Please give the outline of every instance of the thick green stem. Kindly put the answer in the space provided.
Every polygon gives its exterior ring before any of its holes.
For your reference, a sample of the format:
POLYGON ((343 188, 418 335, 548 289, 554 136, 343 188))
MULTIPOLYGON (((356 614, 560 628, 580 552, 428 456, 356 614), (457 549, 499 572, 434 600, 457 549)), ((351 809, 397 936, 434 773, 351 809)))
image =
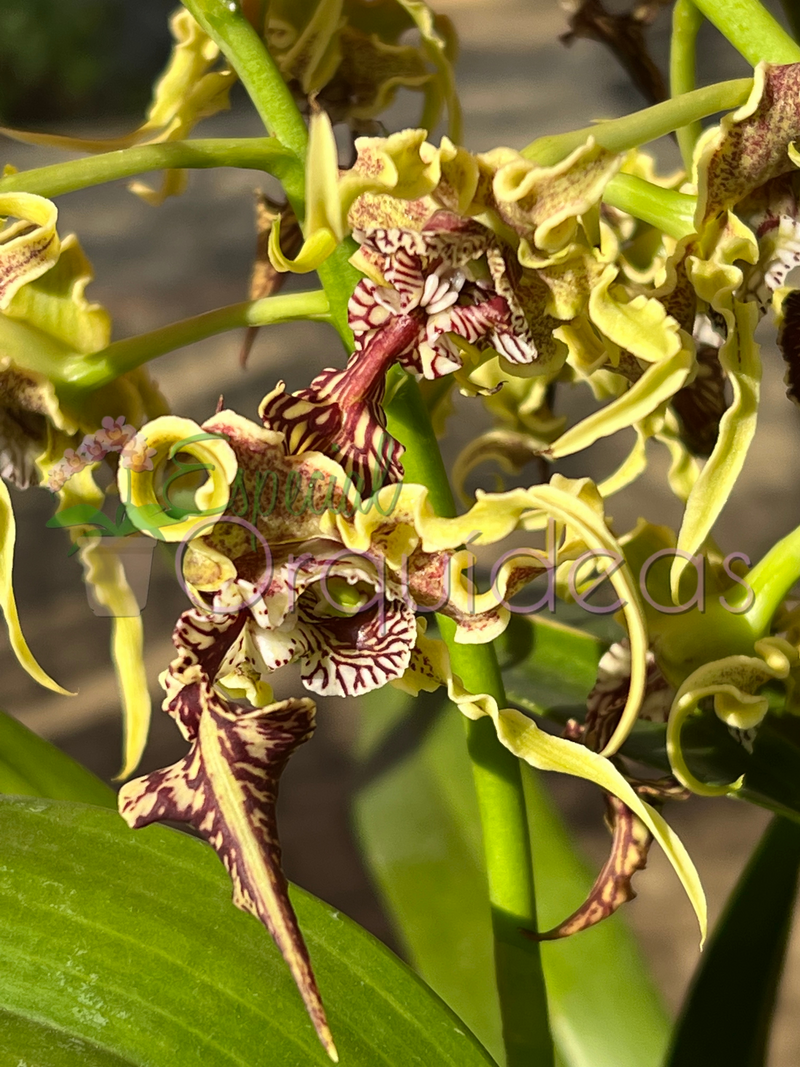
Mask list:
POLYGON ((636 176, 618 173, 608 184, 603 195, 604 202, 655 226, 679 240, 694 231, 694 214, 696 206, 696 197, 673 190, 665 189, 636 176))
POLYGON ((274 137, 241 139, 201 139, 140 146, 103 153, 8 175, 0 180, 0 193, 23 191, 51 198, 91 186, 156 170, 190 168, 234 167, 265 171, 286 182, 295 181, 302 190, 303 174, 295 156, 274 137))
POLYGON ((775 64, 787 64, 800 62, 800 47, 786 32, 766 9, 756 0, 694 0, 697 7, 708 20, 713 23, 736 49, 754 66, 763 61, 775 64))
MULTIPOLYGON (((696 38, 703 21, 703 17, 693 0, 676 0, 673 10, 670 62, 670 93, 673 98, 693 91, 695 87, 696 67, 696 38)), ((676 130, 685 169, 690 174, 694 149, 702 127, 697 119, 676 130)))
MULTIPOLYGON (((554 1056, 548 1018, 547 1001, 539 947, 519 932, 521 927, 536 929, 536 911, 530 841, 520 763, 497 739, 491 720, 467 721, 467 739, 483 829, 484 848, 492 912, 496 975, 508 1067, 552 1067, 554 1056)), ((387 407, 390 432, 407 447, 403 457, 406 481, 427 485, 433 505, 440 515, 455 515, 455 506, 438 445, 416 383, 407 376, 396 387, 387 407)), ((470 692, 491 694, 502 708, 507 703, 493 645, 462 645, 455 642, 455 625, 446 617, 438 616, 440 631, 448 646, 453 669, 470 692)), ((401 375, 393 371, 392 378, 396 383, 401 375)))
POLYGON ((613 152, 623 152, 642 145, 674 131, 694 121, 713 114, 738 107, 747 99, 752 88, 752 79, 738 79, 708 86, 628 115, 563 134, 546 136, 538 139, 522 150, 522 155, 542 166, 551 166, 585 143, 591 135, 597 143, 613 152))
MULTIPOLYGON (((242 13, 235 0, 230 4, 221 0, 186 0, 185 4, 203 28, 218 45, 240 78, 268 131, 295 154, 301 162, 305 163, 308 141, 308 130, 289 89, 264 43, 242 13)), ((348 262, 357 246, 351 239, 345 239, 318 269, 319 276, 329 298, 331 321, 349 352, 353 346, 353 336, 347 321, 347 302, 362 275, 348 262)), ((301 224, 305 216, 305 191, 284 186, 288 198, 301 224)))
POLYGON ((35 367, 53 380, 60 391, 66 392, 96 389, 114 380, 121 375, 161 355, 214 335, 234 329, 301 320, 330 321, 327 296, 322 290, 274 296, 259 300, 243 302, 213 310, 134 337, 114 342, 104 349, 89 356, 75 356, 70 362, 47 368, 35 367))
MULTIPOLYGON (((753 604, 746 614, 753 630, 761 634, 766 633, 772 619, 788 594, 800 578, 800 526, 773 546, 748 574, 746 580, 754 595, 753 604)), ((742 586, 736 598, 743 603, 749 595, 742 586)), ((726 599, 733 601, 732 595, 726 599)))

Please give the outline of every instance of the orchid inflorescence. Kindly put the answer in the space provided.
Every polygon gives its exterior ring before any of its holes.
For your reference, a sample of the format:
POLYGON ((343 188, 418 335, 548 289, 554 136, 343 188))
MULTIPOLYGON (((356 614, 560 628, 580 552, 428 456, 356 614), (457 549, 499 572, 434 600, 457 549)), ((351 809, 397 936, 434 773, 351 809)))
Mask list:
MULTIPOLYGON (((474 154, 461 145, 452 26, 416 0, 304 4, 243 4, 221 14, 204 0, 194 0, 171 19, 175 47, 144 124, 128 137, 95 143, 6 130, 11 137, 96 152, 98 182, 112 176, 109 151, 171 148, 162 188, 131 186, 153 204, 182 191, 191 157, 183 140, 198 121, 222 108, 237 77, 254 94, 252 72, 231 43, 233 29, 256 42, 276 101, 309 121, 274 119, 257 164, 283 179, 289 203, 268 216, 258 315, 239 325, 321 316, 339 327, 348 358, 290 394, 281 381, 261 402, 258 424, 222 407, 201 425, 171 413, 141 365, 169 347, 169 330, 112 345, 108 315, 84 296, 92 272, 75 236, 58 239, 56 207, 23 172, 0 180, 0 212, 17 220, 0 237, 0 470, 13 485, 49 487, 61 512, 120 494, 136 534, 177 545, 189 606, 174 628, 175 657, 161 676, 164 706, 191 747, 177 764, 121 786, 119 810, 133 828, 164 819, 189 823, 215 847, 233 880, 235 903, 265 923, 286 960, 322 1042, 335 1060, 333 1040, 281 868, 275 809, 279 777, 293 751, 313 734, 315 707, 310 695, 274 702, 271 675, 293 663, 308 694, 354 698, 390 684, 414 695, 443 687, 467 719, 489 719, 502 746, 532 767, 584 777, 604 790, 613 834, 612 853, 585 904, 546 937, 562 937, 600 921, 625 901, 654 836, 666 851, 706 932, 704 895, 690 857, 658 811, 663 800, 687 792, 734 794, 742 783, 701 781, 682 751, 682 730, 692 717, 712 711, 745 745, 771 708, 763 687, 780 682, 792 713, 800 664, 797 612, 786 599, 799 572, 793 533, 751 571, 725 562, 710 535, 745 462, 756 428, 761 370, 755 327, 773 310, 791 398, 800 403, 800 303, 788 274, 799 262, 800 62, 758 63, 751 83, 732 83, 725 116, 695 139, 685 171, 662 177, 640 144, 666 131, 644 116, 635 135, 611 121, 572 135, 474 154), (614 586, 626 635, 605 654, 584 716, 558 733, 453 669, 461 646, 487 646, 505 630, 525 587, 551 572, 559 599, 575 601, 605 578, 614 586), (466 475, 490 458, 517 474, 534 461, 542 479, 526 487, 475 493, 463 515, 450 511, 449 488, 422 455, 445 426, 452 387, 486 407, 497 425, 468 444, 452 474, 463 495, 466 475), (669 486, 685 507, 678 532, 642 521, 633 531, 614 533, 605 504, 644 472, 651 441, 669 450, 669 486), (667 723, 668 778, 642 783, 619 752, 639 716, 667 723), (620 468, 600 483, 549 472, 550 465, 630 428, 636 441, 620 468), (547 550, 507 552, 484 592, 475 577, 476 550, 518 533, 547 531, 547 550), (377 118, 400 87, 423 92, 421 127, 382 136, 377 118), (598 405, 572 426, 557 412, 560 393, 585 383, 598 405), (319 270, 325 293, 276 296, 283 273, 319 270), (187 454, 196 478, 189 505, 171 499, 168 485, 187 454), (355 132, 353 165, 340 170, 333 123, 355 132), (428 136, 445 106, 451 126, 436 146, 428 136), (117 476, 102 490, 96 474, 103 463, 117 476), (421 422, 408 424, 409 395, 421 422), (412 27, 420 43, 400 43, 412 27), (287 240, 299 220, 302 240, 287 240)), ((141 653, 142 630, 125 576, 97 537, 79 549, 101 600, 115 606, 112 645, 127 721, 122 778, 133 773, 146 743, 150 711, 141 653)), ((21 634, 12 588, 13 510, 3 485, 1 602, 17 659, 40 683, 63 692, 38 665, 21 634)), ((684 130, 707 113, 689 100, 670 128, 684 130)), ((56 188, 73 187, 65 163, 56 188)))

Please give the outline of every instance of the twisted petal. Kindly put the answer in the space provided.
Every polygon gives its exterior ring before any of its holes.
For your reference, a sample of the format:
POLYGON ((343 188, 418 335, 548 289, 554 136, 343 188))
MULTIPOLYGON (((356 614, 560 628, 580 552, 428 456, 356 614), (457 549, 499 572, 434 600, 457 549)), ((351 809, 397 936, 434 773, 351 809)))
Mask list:
POLYGON ((611 915, 623 904, 635 898, 636 894, 631 884, 634 873, 645 868, 652 835, 645 824, 630 808, 614 795, 606 794, 607 820, 612 832, 612 844, 610 854, 583 904, 557 926, 544 933, 525 932, 536 941, 554 940, 567 937, 595 925, 611 915))
POLYGON ((560 458, 588 447, 597 440, 637 423, 649 416, 662 404, 677 392, 686 381, 694 365, 694 354, 688 346, 658 363, 651 365, 633 385, 617 399, 586 418, 566 432, 547 449, 547 454, 553 458, 560 458))
POLYGON ((449 122, 448 134, 456 143, 461 140, 462 126, 461 109, 456 90, 455 77, 447 42, 437 30, 436 19, 428 5, 420 0, 399 0, 400 4, 410 15, 420 32, 425 53, 437 70, 437 75, 428 86, 426 107, 421 120, 421 125, 427 129, 432 129, 437 124, 442 101, 446 102, 449 122))
POLYGON ((742 783, 742 779, 723 785, 710 785, 697 779, 688 768, 681 747, 681 731, 686 720, 694 714, 703 698, 713 696, 715 713, 727 726, 740 730, 752 729, 762 721, 768 709, 768 698, 756 695, 763 685, 774 679, 785 680, 798 662, 798 650, 780 637, 768 637, 755 642, 754 649, 758 656, 735 655, 707 663, 693 672, 679 688, 671 709, 667 732, 667 751, 674 774, 686 787, 701 795, 714 796, 735 793, 742 783))
POLYGON ((117 778, 122 779, 129 777, 139 764, 147 741, 151 715, 151 706, 146 669, 144 663, 143 630, 140 610, 126 577, 124 569, 114 546, 106 538, 96 537, 81 548, 80 553, 86 583, 91 586, 98 601, 108 609, 112 618, 111 649, 122 700, 123 722, 123 763, 117 778))
POLYGON ((258 918, 268 929, 290 969, 324 1048, 335 1062, 337 1056, 306 948, 288 897, 287 884, 282 869, 275 810, 279 778, 291 754, 313 734, 315 705, 309 699, 292 699, 247 712, 226 703, 208 686, 202 689, 202 709, 197 720, 197 732, 188 755, 173 766, 124 785, 119 794, 120 813, 134 829, 165 818, 189 823, 211 843, 232 878, 234 905, 258 918))
POLYGON ((53 681, 39 665, 30 650, 21 630, 13 587, 12 569, 16 530, 13 508, 9 492, 5 483, 0 479, 0 607, 5 618, 11 647, 19 663, 35 681, 47 688, 64 695, 74 695, 53 681))
POLYGON ((12 216, 21 220, 0 232, 0 310, 5 310, 16 292, 27 283, 32 281, 50 269, 58 259, 60 246, 56 229, 57 209, 52 202, 39 195, 24 193, 0 194, 0 217, 12 216))
MULTIPOLYGON (((689 495, 677 545, 678 550, 693 556, 712 528, 726 502, 743 466, 756 429, 761 375, 760 347, 753 339, 758 320, 758 308, 754 302, 737 303, 733 312, 735 325, 719 353, 720 362, 732 386, 734 399, 720 420, 718 437, 713 450, 689 495)), ((677 596, 677 587, 689 559, 676 555, 671 576, 673 596, 677 596)))
MULTIPOLYGON (((439 518, 432 509, 425 486, 410 485, 385 487, 373 499, 374 507, 356 512, 351 518, 326 513, 322 518, 322 527, 354 551, 380 550, 392 569, 399 570, 409 547, 409 533, 413 531, 424 553, 449 550, 467 542, 478 545, 497 543, 517 528, 542 528, 551 517, 566 530, 558 558, 573 559, 590 550, 619 561, 623 552, 605 524, 600 498, 589 480, 571 481, 555 474, 550 484, 496 494, 479 493, 475 505, 465 514, 456 518, 439 518)), ((611 754, 619 748, 635 720, 644 691, 647 644, 643 609, 635 581, 626 565, 622 565, 609 576, 623 606, 631 644, 632 666, 628 699, 618 727, 602 754, 611 754)), ((499 571, 495 590, 476 595, 471 584, 460 575, 467 562, 463 554, 453 560, 450 599, 458 609, 477 615, 497 608, 502 596, 504 570, 499 571)), ((477 637, 463 621, 457 626, 456 640, 467 643, 477 637)), ((496 626, 486 627, 483 640, 489 640, 502 630, 502 617, 496 626)))

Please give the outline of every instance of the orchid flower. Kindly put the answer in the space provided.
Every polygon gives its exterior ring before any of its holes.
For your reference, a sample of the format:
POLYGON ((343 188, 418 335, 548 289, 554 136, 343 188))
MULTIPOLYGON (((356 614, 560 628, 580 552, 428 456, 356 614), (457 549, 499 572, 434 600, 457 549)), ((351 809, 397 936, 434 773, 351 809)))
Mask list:
MULTIPOLYGON (((78 241, 72 234, 60 241, 56 231, 56 209, 49 200, 30 194, 1 195, 0 210, 22 220, 2 233, 0 243, 0 273, 4 278, 0 300, 0 474, 19 489, 34 484, 48 485, 59 496, 59 511, 86 503, 99 509, 105 496, 94 483, 90 472, 101 457, 94 431, 111 432, 100 425, 109 410, 123 411, 116 432, 163 410, 164 401, 143 370, 132 371, 89 395, 71 396, 60 388, 73 368, 110 342, 110 319, 103 308, 86 300, 85 288, 94 275, 78 241)), ((120 565, 100 564, 101 548, 87 543, 79 551, 96 597, 112 609, 112 652, 123 702, 126 740, 123 771, 129 773, 138 761, 147 733, 150 705, 140 653, 142 641, 141 619, 120 565)), ((66 692, 44 673, 33 657, 21 633, 11 579, 15 526, 10 495, 4 483, 0 489, 2 578, 0 596, 13 650, 22 666, 40 683, 58 692, 66 692)))
POLYGON ((390 106, 399 88, 422 92, 424 96, 423 126, 435 127, 443 104, 447 106, 451 132, 458 137, 460 114, 454 84, 452 65, 456 43, 453 27, 446 15, 434 14, 427 4, 413 0, 384 0, 380 5, 362 0, 329 0, 312 6, 284 0, 270 4, 260 25, 253 4, 243 4, 244 11, 266 43, 283 76, 302 103, 312 95, 335 122, 347 122, 352 128, 366 132, 374 124, 374 119, 390 106), (400 41, 410 29, 419 29, 421 40, 419 45, 400 41))
MULTIPOLYGON (((124 786, 120 809, 134 827, 161 818, 179 818, 203 829, 233 876, 236 903, 264 921, 285 955, 326 1048, 329 1036, 303 944, 285 895, 271 805, 282 760, 310 731, 309 701, 272 705, 271 674, 290 663, 299 664, 301 682, 312 694, 353 697, 392 683, 414 693, 446 684, 452 700, 470 718, 490 715, 501 742, 535 767, 575 774, 596 782, 620 800, 662 843, 686 887, 704 930, 704 904, 695 871, 678 840, 604 756, 567 740, 549 737, 518 712, 500 709, 490 696, 468 693, 450 670, 445 645, 426 636, 426 614, 435 610, 454 620, 457 642, 484 643, 502 632, 511 616, 506 601, 548 568, 536 552, 509 553, 494 572, 491 590, 478 593, 472 576, 473 558, 464 543, 494 544, 518 528, 539 529, 548 518, 555 520, 554 558, 560 571, 589 552, 614 553, 616 543, 605 525, 599 495, 589 481, 571 482, 556 475, 550 485, 481 496, 468 513, 452 520, 436 517, 424 487, 391 482, 363 499, 343 467, 321 452, 292 449, 292 438, 223 410, 200 426, 168 416, 145 425, 139 435, 155 456, 153 471, 120 470, 120 492, 149 535, 184 541, 183 573, 194 607, 180 619, 174 638, 180 656, 161 679, 166 692, 164 710, 174 717, 194 748, 179 765, 124 786), (186 450, 205 458, 209 479, 196 496, 194 514, 157 517, 158 487, 168 458, 186 450), (249 805, 246 781, 254 781, 266 804, 257 820, 249 805), (249 756, 241 767, 232 755, 243 744, 249 756)), ((611 730, 603 752, 615 752, 637 712, 644 688, 646 644, 637 592, 625 566, 610 578, 625 605, 631 644, 631 681, 617 727, 611 730)))

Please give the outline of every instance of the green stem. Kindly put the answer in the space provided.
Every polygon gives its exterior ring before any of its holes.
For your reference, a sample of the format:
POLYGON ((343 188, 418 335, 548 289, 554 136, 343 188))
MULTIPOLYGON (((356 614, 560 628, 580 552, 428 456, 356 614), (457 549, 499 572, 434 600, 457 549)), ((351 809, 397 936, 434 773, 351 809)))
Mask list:
POLYGON ((679 240, 694 231, 694 214, 696 206, 696 197, 673 190, 665 189, 636 176, 618 173, 608 184, 603 194, 604 202, 655 226, 679 240))
MULTIPOLYGON (((222 0, 186 0, 185 5, 226 56, 242 82, 268 131, 295 154, 301 162, 305 162, 308 142, 308 131, 290 91, 267 48, 235 3, 233 10, 222 0)), ((329 298, 331 320, 348 351, 352 351, 353 337, 347 318, 347 303, 362 275, 348 261, 358 246, 348 237, 320 267, 317 272, 329 298)), ((301 225, 305 216, 305 189, 301 192, 284 184, 287 196, 301 225)))
MULTIPOLYGON (((539 946, 520 933, 520 927, 536 929, 536 911, 530 841, 520 762, 498 742, 491 720, 466 721, 468 748, 471 760, 483 831, 484 848, 492 912, 496 977, 508 1067, 552 1067, 554 1055, 548 1020, 547 1000, 539 946)), ((455 515, 455 506, 439 448, 417 385, 411 378, 393 371, 392 381, 400 381, 387 405, 390 432, 407 447, 403 457, 406 481, 427 485, 433 505, 439 515, 455 515)), ((470 692, 491 694, 502 708, 507 702, 493 645, 461 645, 454 641, 455 627, 450 619, 437 615, 440 630, 449 650, 453 669, 470 692)))
POLYGON ((75 356, 70 362, 47 368, 35 367, 53 380, 60 392, 93 390, 109 383, 121 375, 161 355, 214 335, 237 328, 266 325, 299 320, 330 321, 328 302, 325 292, 317 291, 268 297, 260 300, 243 302, 227 306, 176 322, 147 333, 114 342, 107 347, 89 356, 75 356))
POLYGON ((295 156, 273 138, 232 139, 201 139, 140 146, 103 153, 8 175, 0 180, 0 193, 23 191, 51 198, 91 186, 156 170, 189 168, 234 167, 266 171, 286 182, 299 173, 301 189, 303 177, 295 156))
POLYGON ((302 163, 305 159, 308 135, 306 127, 289 89, 261 39, 245 17, 237 2, 230 4, 222 0, 185 0, 184 5, 219 47, 238 75, 268 131, 296 155, 302 163))
POLYGON ((702 13, 754 67, 763 60, 774 64, 788 64, 800 62, 800 47, 757 0, 693 0, 702 13))
MULTIPOLYGON (((676 0, 673 11, 670 62, 670 93, 673 98, 686 94, 694 90, 696 73, 696 38, 703 21, 703 17, 693 0, 676 0)), ((694 148, 702 128, 697 119, 676 130, 678 142, 686 171, 691 175, 691 170, 694 148)))
POLYGON ((591 135, 597 143, 613 152, 623 152, 654 140, 703 117, 738 107, 747 99, 752 88, 752 79, 738 79, 708 86, 620 118, 606 121, 571 132, 539 138, 523 149, 521 154, 542 166, 551 166, 585 143, 591 135))
MULTIPOLYGON (((772 619, 788 594, 800 578, 800 527, 797 527, 771 548, 767 553, 748 573, 746 580, 754 595, 753 605, 746 614, 754 633, 761 635, 767 632, 772 619)), ((749 594, 744 587, 740 587, 736 597, 732 594, 727 599, 734 604, 738 601, 743 602, 749 594)))

